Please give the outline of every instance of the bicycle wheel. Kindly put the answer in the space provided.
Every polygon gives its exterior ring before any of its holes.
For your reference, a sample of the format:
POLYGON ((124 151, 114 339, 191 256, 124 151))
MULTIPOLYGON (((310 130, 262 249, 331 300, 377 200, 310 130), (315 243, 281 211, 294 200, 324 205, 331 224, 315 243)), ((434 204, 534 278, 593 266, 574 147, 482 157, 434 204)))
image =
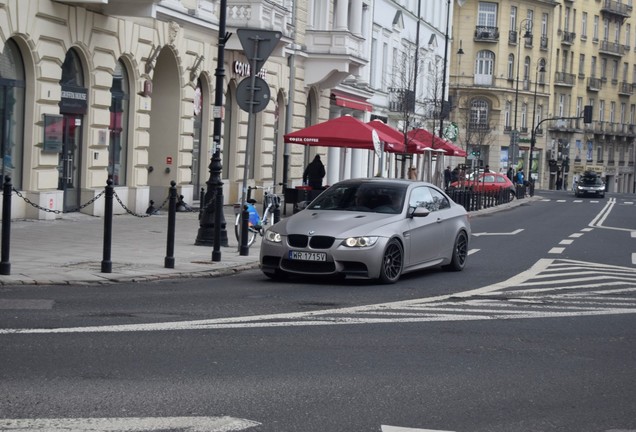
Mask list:
MULTIPOLYGON (((251 246, 254 242, 257 234, 257 231, 251 227, 248 226, 247 239, 247 247, 251 246)), ((240 244, 241 239, 240 238, 240 229, 241 217, 241 213, 240 213, 236 216, 235 225, 235 235, 238 242, 240 244)))

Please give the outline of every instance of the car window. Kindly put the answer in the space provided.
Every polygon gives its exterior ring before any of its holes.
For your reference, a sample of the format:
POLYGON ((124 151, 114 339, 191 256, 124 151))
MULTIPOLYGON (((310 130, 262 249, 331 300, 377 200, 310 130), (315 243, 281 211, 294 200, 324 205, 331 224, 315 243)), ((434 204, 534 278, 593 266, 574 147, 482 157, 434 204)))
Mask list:
POLYGON ((499 183, 504 183, 506 182, 504 178, 501 176, 497 176, 496 178, 496 182, 499 183))
POLYGON ((406 189, 406 186, 398 185, 379 184, 370 182, 366 183, 349 183, 331 186, 326 190, 308 206, 308 209, 333 210, 345 210, 352 211, 397 214, 402 211, 406 189))
POLYGON ((440 192, 432 188, 423 186, 414 189, 409 200, 409 207, 423 207, 432 212, 442 209, 450 207, 450 204, 447 198, 440 192))
POLYGON ((483 181, 486 182, 491 183, 495 181, 495 177, 492 175, 486 175, 483 177, 483 181))

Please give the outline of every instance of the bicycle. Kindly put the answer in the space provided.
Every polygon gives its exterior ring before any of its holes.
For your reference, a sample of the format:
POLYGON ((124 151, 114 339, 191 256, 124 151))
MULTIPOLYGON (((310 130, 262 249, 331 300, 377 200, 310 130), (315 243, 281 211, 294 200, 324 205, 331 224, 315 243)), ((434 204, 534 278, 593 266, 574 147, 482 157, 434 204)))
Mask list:
MULTIPOLYGON (((266 189, 258 186, 248 187, 246 203, 248 204, 248 210, 250 213, 250 220, 248 224, 247 247, 251 246, 254 242, 257 234, 263 237, 266 225, 271 225, 274 218, 276 212, 279 211, 281 200, 280 196, 271 191, 273 187, 269 187, 264 191, 263 214, 262 218, 255 206, 256 200, 251 198, 251 191, 258 189, 266 189)), ((242 209, 239 208, 236 215, 235 222, 235 233, 237 241, 240 243, 240 237, 242 209)), ((273 222, 278 222, 275 219, 273 222)))

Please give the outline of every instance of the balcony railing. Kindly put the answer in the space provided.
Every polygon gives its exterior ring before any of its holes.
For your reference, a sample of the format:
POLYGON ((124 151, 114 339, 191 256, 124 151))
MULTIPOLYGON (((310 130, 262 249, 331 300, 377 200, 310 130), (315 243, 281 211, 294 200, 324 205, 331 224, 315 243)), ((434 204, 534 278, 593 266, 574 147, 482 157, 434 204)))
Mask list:
POLYGON ((477 26, 475 30, 474 36, 474 40, 484 42, 497 42, 499 39, 499 32, 498 27, 481 26, 477 26))
POLYGON ((624 82, 620 82, 619 84, 618 93, 622 95, 626 95, 629 96, 633 94, 633 88, 631 84, 631 83, 624 82))
POLYGON ((601 12, 614 15, 617 15, 621 17, 630 17, 631 13, 632 7, 633 6, 625 4, 612 0, 604 0, 601 8, 601 12))
POLYGON ((572 87, 574 85, 576 76, 573 74, 562 72, 557 72, 559 71, 555 72, 555 85, 568 86, 572 87))
POLYGON ((577 33, 564 31, 562 34, 562 44, 571 45, 575 42, 576 34, 577 33))
POLYGON ((598 78, 588 78, 588 80, 587 87, 588 91, 595 91, 597 92, 601 90, 602 86, 601 80, 598 78))
POLYGON ((622 57, 625 53, 625 49, 623 45, 616 42, 610 42, 606 40, 602 40, 604 41, 600 41, 599 50, 602 53, 610 55, 620 56, 622 57))

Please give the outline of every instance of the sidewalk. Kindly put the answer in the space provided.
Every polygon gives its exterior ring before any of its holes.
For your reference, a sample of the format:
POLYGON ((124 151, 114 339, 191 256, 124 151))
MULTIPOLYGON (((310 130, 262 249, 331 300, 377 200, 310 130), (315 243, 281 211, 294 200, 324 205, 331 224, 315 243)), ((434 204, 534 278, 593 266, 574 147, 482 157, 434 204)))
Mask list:
MULTIPOLYGON (((35 284, 39 285, 60 284, 100 284, 167 279, 216 276, 231 274, 244 270, 258 268, 259 250, 261 238, 257 237, 247 256, 240 256, 234 230, 234 206, 224 206, 224 212, 228 242, 228 247, 221 247, 221 261, 212 263, 212 246, 195 246, 199 227, 198 212, 177 212, 176 219, 174 254, 174 269, 164 267, 167 249, 168 212, 143 218, 127 215, 113 215, 111 258, 112 273, 102 273, 104 222, 103 218, 77 213, 64 213, 62 218, 53 221, 31 220, 12 221, 9 253, 10 275, 0 275, 0 285, 35 284)), ((470 213, 472 217, 503 210, 540 198, 516 199, 510 203, 470 213)), ((292 214, 289 206, 286 216, 281 213, 282 218, 292 214)))
POLYGON ((0 275, 0 285, 29 284, 77 284, 82 283, 101 284, 117 282, 144 281, 171 278, 185 278, 223 275, 258 267, 260 238, 251 246, 248 256, 240 256, 234 230, 234 211, 232 206, 224 206, 224 213, 229 247, 221 247, 221 262, 212 262, 213 246, 195 246, 199 225, 198 212, 176 212, 176 219, 173 269, 164 268, 167 246, 168 212, 141 218, 126 214, 113 216, 111 257, 112 273, 102 273, 104 222, 103 218, 77 213, 64 213, 62 218, 53 221, 31 220, 12 221, 10 243, 10 275, 0 275))

